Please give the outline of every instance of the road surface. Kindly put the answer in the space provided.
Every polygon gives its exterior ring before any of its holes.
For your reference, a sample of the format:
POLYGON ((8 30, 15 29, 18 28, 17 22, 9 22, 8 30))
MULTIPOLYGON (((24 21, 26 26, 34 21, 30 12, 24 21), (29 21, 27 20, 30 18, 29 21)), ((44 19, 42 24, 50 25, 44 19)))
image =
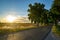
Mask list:
POLYGON ((47 26, 46 27, 38 28, 25 30, 18 32, 5 35, 1 37, 0 36, 0 40, 43 40, 44 37, 45 39, 46 34, 50 31, 51 27, 47 26))

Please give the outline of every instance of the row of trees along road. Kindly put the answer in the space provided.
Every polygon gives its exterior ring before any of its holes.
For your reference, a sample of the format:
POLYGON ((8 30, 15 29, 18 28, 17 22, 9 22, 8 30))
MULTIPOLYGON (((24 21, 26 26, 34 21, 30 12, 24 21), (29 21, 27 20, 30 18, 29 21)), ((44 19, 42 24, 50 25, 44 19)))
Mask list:
POLYGON ((57 21, 60 21, 60 0, 54 0, 52 6, 51 4, 51 9, 49 10, 45 9, 45 5, 40 3, 35 3, 32 5, 33 4, 29 4, 29 6, 28 13, 29 11, 28 17, 32 24, 33 23, 37 24, 38 27, 40 22, 42 25, 43 23, 46 24, 52 23, 56 25, 57 27, 57 21))
POLYGON ((60 25, 58 25, 58 22, 60 22, 60 0, 54 0, 52 6, 50 10, 52 17, 54 23, 57 29, 58 28, 60 31, 60 25))

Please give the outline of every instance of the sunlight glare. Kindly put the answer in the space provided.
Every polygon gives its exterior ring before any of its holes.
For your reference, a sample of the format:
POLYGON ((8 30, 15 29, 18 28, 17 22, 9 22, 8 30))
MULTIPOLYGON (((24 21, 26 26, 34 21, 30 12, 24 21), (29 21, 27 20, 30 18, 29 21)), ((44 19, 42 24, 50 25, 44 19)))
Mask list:
POLYGON ((14 22, 16 18, 15 16, 9 15, 6 17, 6 20, 9 22, 14 22))

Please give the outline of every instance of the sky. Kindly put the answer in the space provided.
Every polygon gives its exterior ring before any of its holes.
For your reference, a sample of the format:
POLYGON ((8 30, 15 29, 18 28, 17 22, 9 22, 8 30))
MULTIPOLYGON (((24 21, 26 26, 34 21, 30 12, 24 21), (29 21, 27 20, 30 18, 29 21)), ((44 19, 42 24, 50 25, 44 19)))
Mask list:
POLYGON ((29 7, 28 6, 30 3, 33 4, 36 2, 38 3, 42 3, 45 4, 45 8, 49 10, 51 7, 53 0, 0 0, 0 18, 1 18, 8 15, 9 15, 22 16, 27 16, 28 14, 28 12, 27 11, 29 7))

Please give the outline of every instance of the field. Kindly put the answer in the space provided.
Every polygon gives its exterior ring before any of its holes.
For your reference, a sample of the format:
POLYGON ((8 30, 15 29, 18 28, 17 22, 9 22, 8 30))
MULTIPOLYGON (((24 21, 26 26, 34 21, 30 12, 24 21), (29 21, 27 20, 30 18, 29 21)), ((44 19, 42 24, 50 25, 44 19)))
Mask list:
MULTIPOLYGON (((38 28, 37 27, 37 25, 36 24, 28 23, 0 23, 0 34, 3 34, 1 35, 8 33, 12 33, 25 30, 32 29, 38 28)), ((40 25, 40 27, 41 27, 46 25, 40 25)))
POLYGON ((4 34, 8 33, 15 32, 28 29, 32 28, 36 28, 36 25, 35 24, 27 23, 0 23, 0 34, 4 34))

